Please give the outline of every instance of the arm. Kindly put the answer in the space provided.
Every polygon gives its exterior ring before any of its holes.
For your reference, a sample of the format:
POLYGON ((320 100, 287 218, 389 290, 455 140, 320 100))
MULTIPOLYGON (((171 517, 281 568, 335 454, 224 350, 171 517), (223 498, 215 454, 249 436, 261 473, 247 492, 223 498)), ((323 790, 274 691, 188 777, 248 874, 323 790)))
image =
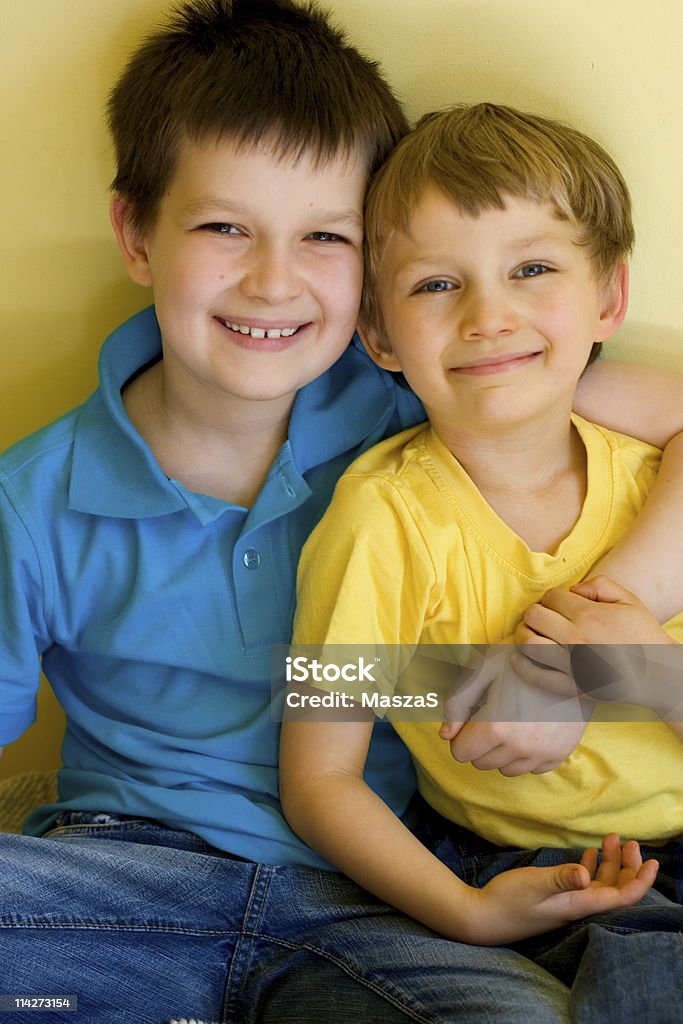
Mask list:
POLYGON ((596 872, 596 851, 587 851, 581 863, 549 868, 523 868, 503 873, 482 889, 471 889, 426 849, 364 782, 362 775, 372 727, 371 722, 337 723, 309 721, 283 724, 280 760, 281 795, 284 812, 295 833, 364 888, 448 938, 478 944, 501 944, 543 932, 584 916, 618 906, 627 906, 641 898, 656 876, 656 861, 642 864, 638 844, 630 842, 621 851, 617 836, 607 837, 603 845, 604 865, 596 872))
POLYGON ((657 480, 642 511, 626 537, 600 564, 600 571, 639 596, 660 622, 666 621, 683 608, 683 583, 670 569, 671 565, 683 563, 683 533, 679 526, 683 499, 683 375, 666 370, 605 360, 590 366, 581 379, 576 395, 575 408, 579 414, 617 431, 636 437, 665 450, 657 480))
MULTIPOLYGON (((591 658, 591 683, 577 676, 578 686, 594 700, 638 704, 653 709, 679 738, 683 739, 683 692, 683 652, 636 596, 601 574, 568 589, 550 590, 539 603, 528 608, 517 634, 518 642, 533 654, 537 650, 544 651, 548 640, 565 647, 578 644, 577 652, 595 645, 605 645, 601 658, 591 658)), ((560 693, 576 692, 576 686, 568 673, 547 672, 520 656, 514 656, 515 670, 531 685, 544 686, 560 693)), ((577 662, 573 656, 572 663, 576 674, 577 662)))
POLYGON ((598 573, 608 576, 639 597, 659 622, 665 622, 683 609, 683 586, 678 573, 671 572, 671 564, 679 564, 683 556, 683 532, 680 527, 681 512, 683 508, 683 434, 679 434, 668 444, 663 456, 656 482, 640 514, 626 536, 599 564, 598 573))

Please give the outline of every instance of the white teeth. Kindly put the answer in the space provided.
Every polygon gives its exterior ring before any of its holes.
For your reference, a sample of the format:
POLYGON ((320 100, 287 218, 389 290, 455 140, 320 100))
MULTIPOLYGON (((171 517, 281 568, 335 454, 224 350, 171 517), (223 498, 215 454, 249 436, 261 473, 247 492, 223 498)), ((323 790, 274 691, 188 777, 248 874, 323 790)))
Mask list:
POLYGON ((224 321, 233 331, 238 332, 244 335, 249 335, 256 339, 261 339, 266 338, 276 340, 282 337, 288 338, 295 334, 298 328, 266 329, 251 327, 237 323, 224 321))

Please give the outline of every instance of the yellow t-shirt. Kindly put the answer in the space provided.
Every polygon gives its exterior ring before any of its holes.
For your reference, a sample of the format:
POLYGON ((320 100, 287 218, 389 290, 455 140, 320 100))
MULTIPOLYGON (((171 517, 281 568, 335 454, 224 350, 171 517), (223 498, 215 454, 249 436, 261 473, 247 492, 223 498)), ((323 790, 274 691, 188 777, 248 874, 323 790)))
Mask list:
MULTIPOLYGON (((340 480, 328 511, 306 544, 300 565, 294 644, 414 645, 490 644, 508 642, 524 610, 550 588, 568 586, 586 576, 596 562, 626 534, 651 489, 659 467, 660 452, 653 447, 573 417, 587 452, 588 480, 586 497, 578 521, 552 554, 534 552, 493 512, 457 461, 426 424, 411 429, 375 447, 357 460, 340 480)), ((496 771, 483 772, 453 760, 447 744, 438 737, 439 722, 394 723, 415 760, 420 792, 443 815, 499 845, 576 847, 596 845, 607 831, 615 831, 624 839, 665 840, 683 832, 683 745, 655 715, 643 710, 642 721, 591 721, 574 753, 552 773, 506 778, 496 771)), ((683 640, 683 613, 666 626, 672 637, 683 640)), ((604 706, 602 718, 620 719, 619 708, 604 706)))

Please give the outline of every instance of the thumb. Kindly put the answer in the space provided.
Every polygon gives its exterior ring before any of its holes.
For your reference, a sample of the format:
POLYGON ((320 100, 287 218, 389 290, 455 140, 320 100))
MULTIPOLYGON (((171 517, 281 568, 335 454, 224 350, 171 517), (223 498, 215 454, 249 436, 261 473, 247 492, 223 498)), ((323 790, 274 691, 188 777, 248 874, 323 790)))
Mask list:
POLYGON ((455 739, 463 727, 465 722, 461 721, 457 722, 448 720, 443 721, 439 730, 439 737, 448 741, 455 739))
POLYGON ((551 895, 557 893, 573 891, 586 889, 590 884, 590 874, 584 866, 576 863, 560 865, 553 869, 547 881, 547 894, 551 895))
POLYGON ((633 597, 632 593, 608 577, 603 575, 599 575, 576 584, 569 588, 572 592, 592 601, 610 603, 614 603, 627 601, 633 597))
POLYGON ((483 656, 476 665, 463 669, 447 694, 444 703, 444 723, 442 729, 450 725, 455 728, 452 733, 447 729, 448 735, 441 731, 440 735, 445 739, 453 739, 483 701, 488 688, 495 677, 497 660, 483 656))

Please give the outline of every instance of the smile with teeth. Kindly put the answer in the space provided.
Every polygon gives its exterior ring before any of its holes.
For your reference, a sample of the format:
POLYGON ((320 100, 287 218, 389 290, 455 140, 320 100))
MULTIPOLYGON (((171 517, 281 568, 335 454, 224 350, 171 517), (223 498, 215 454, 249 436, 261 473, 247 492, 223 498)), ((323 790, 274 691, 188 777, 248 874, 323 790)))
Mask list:
POLYGON ((253 327, 247 325, 221 320, 224 325, 234 332, 250 336, 255 339, 262 339, 266 338, 276 340, 281 338, 288 338, 294 335, 299 329, 299 327, 288 327, 267 329, 263 328, 253 327))

